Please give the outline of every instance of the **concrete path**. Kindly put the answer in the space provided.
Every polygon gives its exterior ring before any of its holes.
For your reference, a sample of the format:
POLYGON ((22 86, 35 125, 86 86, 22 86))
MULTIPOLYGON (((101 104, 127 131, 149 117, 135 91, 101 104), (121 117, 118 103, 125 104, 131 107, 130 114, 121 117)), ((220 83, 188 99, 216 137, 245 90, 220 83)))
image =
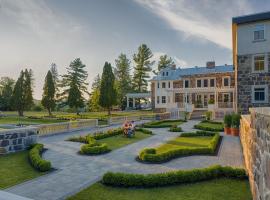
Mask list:
MULTIPOLYGON (((41 138, 40 142, 45 144, 49 150, 44 153, 44 158, 50 160, 53 166, 57 170, 51 173, 8 189, 6 191, 26 197, 38 200, 45 200, 64 199, 69 196, 94 183, 102 177, 102 175, 108 171, 113 171, 135 173, 156 173, 169 171, 179 169, 187 169, 204 167, 215 164, 227 165, 243 167, 243 161, 240 143, 238 137, 228 136, 224 136, 222 144, 218 156, 193 156, 175 159, 169 162, 162 164, 143 164, 134 160, 141 148, 157 146, 179 135, 179 133, 172 133, 163 128, 161 129, 151 129, 155 135, 138 142, 113 151, 107 154, 98 156, 83 156, 77 154, 81 144, 72 142, 63 141, 72 135, 79 135, 88 133, 90 131, 81 131, 74 133, 70 133, 41 138)), ((181 125, 184 131, 194 131, 193 126, 200 121, 191 120, 181 125)), ((92 132, 97 130, 92 129, 92 132)))

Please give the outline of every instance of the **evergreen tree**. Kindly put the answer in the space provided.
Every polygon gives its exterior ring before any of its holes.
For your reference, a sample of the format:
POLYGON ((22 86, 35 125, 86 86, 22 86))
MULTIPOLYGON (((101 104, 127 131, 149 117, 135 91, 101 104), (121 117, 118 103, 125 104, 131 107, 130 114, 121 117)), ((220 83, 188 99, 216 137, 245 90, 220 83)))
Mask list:
POLYGON ((33 105, 34 105, 33 98, 33 88, 32 90, 33 84, 33 73, 31 69, 29 71, 26 69, 25 68, 24 75, 25 78, 24 83, 24 88, 25 92, 24 93, 25 97, 24 95, 25 105, 25 109, 30 110, 33 105))
POLYGON ((58 66, 54 63, 52 63, 51 66, 50 70, 51 72, 55 87, 55 89, 58 83, 59 79, 59 77, 57 67, 58 66))
POLYGON ((121 107, 123 110, 126 106, 126 94, 131 91, 131 79, 130 72, 131 68, 130 65, 130 61, 126 56, 125 54, 120 54, 118 58, 115 61, 116 66, 115 71, 116 82, 117 96, 117 102, 121 107))
POLYGON ((6 111, 8 110, 12 110, 12 101, 11 103, 12 97, 12 92, 14 87, 15 81, 12 79, 8 77, 2 77, 0 80, 0 110, 6 111))
POLYGON ((149 60, 153 57, 153 55, 150 49, 144 44, 142 44, 138 49, 138 53, 133 55, 133 59, 136 65, 134 69, 133 84, 133 90, 136 92, 143 92, 147 91, 148 81, 147 83, 147 78, 149 78, 149 72, 151 72, 151 66, 155 63, 149 60))
POLYGON ((174 65, 174 62, 172 58, 165 54, 165 55, 160 56, 160 60, 158 62, 158 71, 160 71, 165 68, 174 65))
POLYGON ((43 89, 43 93, 41 103, 48 111, 49 116, 53 115, 52 114, 52 110, 54 109, 55 105, 55 83, 53 77, 53 76, 50 70, 49 70, 46 76, 44 85, 43 89))
POLYGON ((23 114, 25 107, 25 99, 24 81, 24 73, 25 72, 21 71, 20 75, 17 81, 16 82, 13 92, 12 98, 12 102, 14 109, 16 109, 18 112, 19 116, 23 116, 23 114))
POLYGON ((105 63, 103 70, 101 81, 100 91, 99 102, 100 105, 108 110, 108 115, 110 115, 112 106, 116 104, 116 96, 115 81, 115 77, 112 71, 112 68, 110 63, 106 62, 105 63))
POLYGON ((95 78, 92 84, 90 96, 89 105, 89 110, 92 111, 99 111, 100 109, 99 100, 100 92, 100 88, 101 80, 99 74, 95 77, 95 78))
POLYGON ((88 74, 86 70, 85 69, 86 66, 81 62, 80 58, 76 58, 75 60, 70 63, 69 67, 67 67, 67 74, 62 76, 63 77, 61 85, 63 87, 63 91, 61 95, 61 100, 67 105, 71 108, 76 110, 77 114, 79 114, 79 110, 77 109, 84 107, 84 96, 83 98, 84 93, 88 93, 87 90, 87 85, 86 80, 88 76, 88 74))

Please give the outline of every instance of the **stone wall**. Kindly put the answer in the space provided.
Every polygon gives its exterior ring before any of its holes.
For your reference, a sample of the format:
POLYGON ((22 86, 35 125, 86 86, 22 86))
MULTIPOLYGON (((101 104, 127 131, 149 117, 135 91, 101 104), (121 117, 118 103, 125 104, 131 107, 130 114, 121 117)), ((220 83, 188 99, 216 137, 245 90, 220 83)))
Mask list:
POLYGON ((243 115, 241 120, 240 133, 240 137, 242 145, 245 162, 246 169, 249 176, 250 185, 254 200, 270 200, 270 107, 267 108, 254 108, 250 109, 250 115, 243 115))
MULTIPOLYGON (((246 114, 248 113, 250 107, 255 107, 270 106, 270 95, 268 95, 268 103, 259 103, 253 104, 252 101, 252 85, 269 85, 268 90, 269 93, 270 91, 270 72, 258 73, 252 73, 252 56, 251 54, 249 55, 244 55, 238 56, 237 61, 238 66, 237 69, 237 87, 238 105, 238 109, 241 113, 246 114)), ((268 67, 270 70, 270 55, 269 53, 268 58, 269 62, 268 63, 268 67)))
POLYGON ((15 128, 17 129, 4 130, 0 131, 0 145, 1 153, 3 154, 7 153, 14 152, 26 149, 30 145, 37 142, 37 135, 38 129, 36 128, 15 128))

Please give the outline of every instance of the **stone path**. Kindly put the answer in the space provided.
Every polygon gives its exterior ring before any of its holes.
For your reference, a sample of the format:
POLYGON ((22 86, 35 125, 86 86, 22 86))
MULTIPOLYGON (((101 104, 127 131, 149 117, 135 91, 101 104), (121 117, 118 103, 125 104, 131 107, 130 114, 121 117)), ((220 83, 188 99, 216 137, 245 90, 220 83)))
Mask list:
MULTIPOLYGON (((26 197, 38 200, 47 200, 64 199, 69 196, 94 183, 102 177, 102 175, 108 171, 113 171, 135 173, 156 173, 169 171, 179 169, 186 169, 204 167, 214 164, 229 165, 234 166, 243 167, 243 161, 239 138, 231 136, 224 136, 223 141, 218 156, 194 156, 175 159, 169 162, 162 164, 143 164, 134 160, 141 148, 157 146, 179 135, 179 133, 172 133, 167 131, 167 129, 151 129, 155 135, 138 142, 113 151, 107 154, 98 156, 83 156, 77 154, 81 144, 72 142, 63 141, 72 135, 79 135, 86 134, 90 131, 81 131, 70 133, 41 138, 40 142, 45 144, 49 150, 44 153, 44 158, 50 160, 56 171, 30 181, 21 184, 8 189, 6 191, 26 197)), ((193 126, 200 121, 191 120, 181 125, 184 131, 193 131, 193 126)))

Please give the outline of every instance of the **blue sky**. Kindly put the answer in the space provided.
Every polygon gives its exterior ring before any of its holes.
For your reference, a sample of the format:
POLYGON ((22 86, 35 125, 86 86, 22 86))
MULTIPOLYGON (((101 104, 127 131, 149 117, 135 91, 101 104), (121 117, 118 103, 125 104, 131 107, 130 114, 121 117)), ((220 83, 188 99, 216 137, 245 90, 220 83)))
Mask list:
POLYGON ((101 73, 105 61, 110 61, 114 66, 114 60, 121 52, 127 54, 130 59, 141 43, 146 43, 151 49, 154 54, 153 60, 157 60, 159 56, 165 53, 174 58, 177 65, 182 67, 193 66, 203 66, 207 60, 215 60, 217 64, 232 64, 231 39, 231 17, 270 10, 270 1, 232 0, 125 0, 16 0, 0 0, 0 76, 9 76, 16 79, 21 69, 28 67, 33 69, 35 81, 35 98, 40 99, 45 75, 51 63, 56 62, 60 74, 66 73, 65 67, 76 57, 80 57, 87 68, 89 75, 88 81, 90 85, 95 75, 101 73))

